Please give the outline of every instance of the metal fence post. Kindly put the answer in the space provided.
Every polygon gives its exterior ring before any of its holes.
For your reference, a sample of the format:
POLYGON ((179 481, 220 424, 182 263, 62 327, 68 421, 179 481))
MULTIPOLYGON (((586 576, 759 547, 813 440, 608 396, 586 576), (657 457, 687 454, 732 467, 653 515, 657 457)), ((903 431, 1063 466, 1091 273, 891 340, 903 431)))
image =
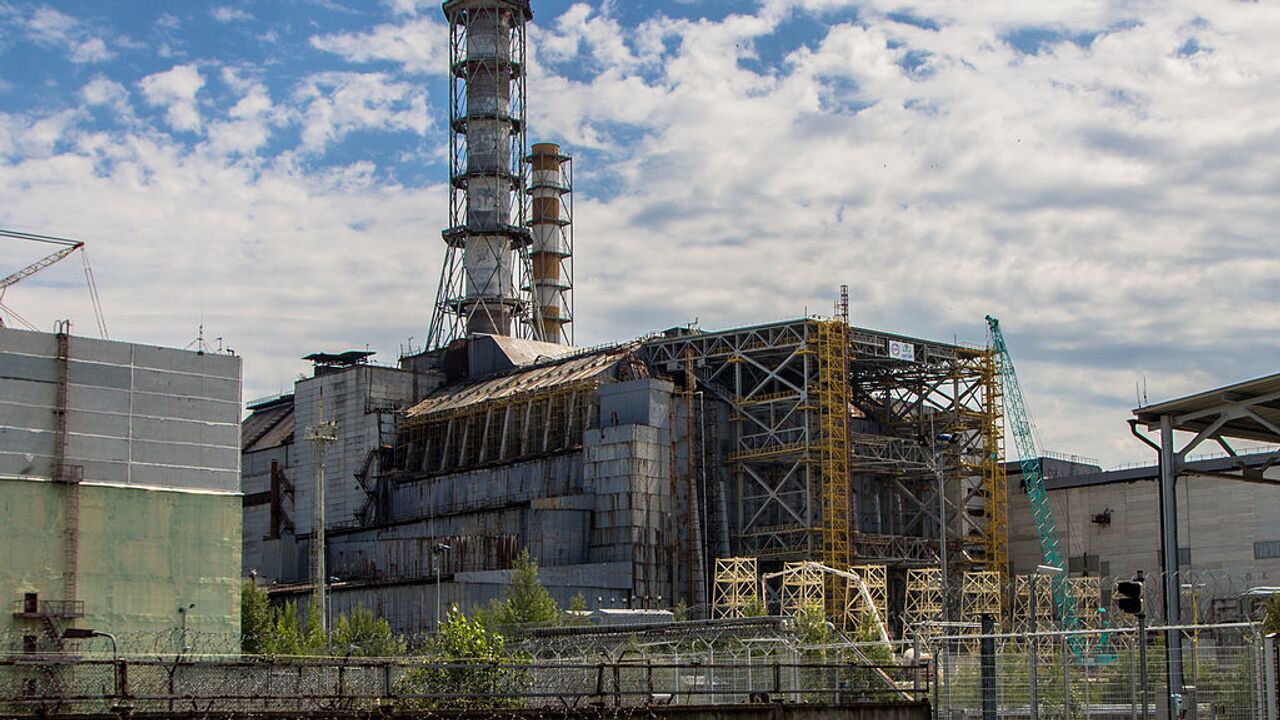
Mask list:
POLYGON ((980 641, 981 664, 980 666, 981 682, 982 712, 983 720, 997 720, 995 638, 990 636, 994 633, 994 623, 990 614, 982 614, 981 619, 981 631, 983 635, 980 641))
POLYGON ((1069 720, 1071 716, 1070 693, 1070 669, 1071 655, 1067 637, 1065 634, 1060 637, 1060 646, 1062 658, 1063 672, 1063 716, 1064 720, 1069 720))
POLYGON ((1129 660, 1129 677, 1131 712, 1131 720, 1138 720, 1138 709, 1137 692, 1138 688, 1137 669, 1137 654, 1131 645, 1128 652, 1129 660))
POLYGON ((1278 634, 1273 633, 1264 637, 1264 662, 1267 720, 1280 720, 1280 689, 1277 685, 1277 656, 1276 647, 1278 634))

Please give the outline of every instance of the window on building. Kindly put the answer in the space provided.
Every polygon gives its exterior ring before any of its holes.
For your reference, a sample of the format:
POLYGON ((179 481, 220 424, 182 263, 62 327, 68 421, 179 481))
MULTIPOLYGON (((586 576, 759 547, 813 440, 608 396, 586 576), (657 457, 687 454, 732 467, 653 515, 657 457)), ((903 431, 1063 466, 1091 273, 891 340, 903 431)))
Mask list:
POLYGON ((1255 559, 1276 559, 1280 558, 1280 540, 1254 542, 1254 555, 1255 559))
POLYGON ((1184 547, 1178 549, 1178 566, 1190 566, 1192 562, 1191 557, 1191 549, 1188 547, 1184 547))

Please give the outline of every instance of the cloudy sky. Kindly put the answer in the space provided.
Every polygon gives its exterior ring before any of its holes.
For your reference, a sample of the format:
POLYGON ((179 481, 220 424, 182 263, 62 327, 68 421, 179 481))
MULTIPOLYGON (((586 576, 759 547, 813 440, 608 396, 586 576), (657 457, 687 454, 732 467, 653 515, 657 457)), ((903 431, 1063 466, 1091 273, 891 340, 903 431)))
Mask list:
MULTIPOLYGON (((1143 382, 1152 401, 1273 371, 1280 340, 1280 69, 1273 47, 1280 9, 1269 1, 1041 2, 902 0, 665 0, 661 2, 535 0, 529 53, 530 139, 561 142, 576 157, 577 342, 587 346, 694 321, 711 328, 830 311, 840 283, 848 283, 854 324, 943 340, 985 343, 984 314, 1001 317, 1046 447, 1117 463, 1148 458, 1123 424, 1143 382)), ((245 358, 246 399, 288 389, 310 351, 370 347, 386 362, 424 337, 443 250, 439 235, 447 214, 447 33, 436 1, 282 0, 220 4, 91 0, 44 3, 0 0, 0 227, 87 240, 112 337, 182 347, 195 340, 199 324, 245 358)), ((67 261, 11 289, 2 300, 43 329, 68 316, 85 335, 95 327, 79 261, 67 261)), ((23 266, 48 248, 0 241, 0 271, 23 266)))

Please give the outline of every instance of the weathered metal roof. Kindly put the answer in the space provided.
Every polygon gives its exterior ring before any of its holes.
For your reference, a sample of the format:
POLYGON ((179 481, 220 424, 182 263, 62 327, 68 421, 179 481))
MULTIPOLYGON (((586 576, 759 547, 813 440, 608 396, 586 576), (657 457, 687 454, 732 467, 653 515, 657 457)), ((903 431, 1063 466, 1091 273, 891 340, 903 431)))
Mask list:
POLYGON ((294 408, 292 396, 287 396, 270 404, 259 406, 244 420, 241 426, 242 452, 250 452, 278 446, 291 441, 294 431, 294 408))
POLYGON ((534 393, 572 384, 594 380, 608 373, 637 346, 633 344, 617 346, 550 361, 462 384, 444 388, 429 396, 408 410, 406 414, 410 420, 442 412, 457 410, 480 403, 527 393, 534 393))

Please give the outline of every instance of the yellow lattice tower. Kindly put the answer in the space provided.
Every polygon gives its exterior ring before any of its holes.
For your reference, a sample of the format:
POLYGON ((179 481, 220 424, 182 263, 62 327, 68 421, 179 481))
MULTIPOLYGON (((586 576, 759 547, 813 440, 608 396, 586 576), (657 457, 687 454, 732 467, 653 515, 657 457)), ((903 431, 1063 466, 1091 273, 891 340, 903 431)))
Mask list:
MULTIPOLYGON (((887 618, 887 582, 886 567, 882 565, 858 565, 850 568, 851 571, 861 577, 868 590, 877 611, 881 618, 887 618)), ((861 612, 861 595, 857 594, 857 609, 861 612)), ((854 588, 850 588, 851 593, 854 588)))
POLYGON ((962 582, 962 615, 966 622, 979 622, 982 615, 989 613, 998 624, 1002 619, 1001 579, 1000 573, 992 571, 965 572, 962 582))
MULTIPOLYGON (((817 342, 817 395, 819 416, 818 453, 821 471, 821 511, 822 561, 830 568, 847 568, 852 563, 848 447, 849 384, 848 377, 848 326, 842 319, 815 321, 814 329, 817 342)), ((827 615, 837 621, 845 616, 848 604, 845 582, 836 576, 831 576, 827 590, 827 615)))
POLYGON ((921 637, 937 634, 938 628, 933 624, 941 618, 942 598, 941 570, 937 568, 924 568, 922 569, 908 569, 904 613, 904 621, 910 631, 921 637))
MULTIPOLYGON (((1013 628, 1018 631, 1027 631, 1030 626, 1031 591, 1032 575, 1021 575, 1014 577, 1013 608, 1013 628)), ((1037 628, 1041 631, 1054 629, 1051 578, 1043 576, 1035 576, 1037 628)))
POLYGON ((1077 614, 1083 626, 1088 629, 1094 629, 1100 627, 1100 616, 1098 610, 1101 605, 1101 588, 1100 577, 1079 577, 1070 579, 1071 588, 1075 601, 1077 614))
POLYGON ((715 583, 713 605, 714 617, 743 617, 745 609, 758 601, 757 560, 751 557, 716 558, 714 578, 715 583))
POLYGON ((1002 578, 1007 571, 1008 557, 1008 491, 1004 460, 1003 390, 995 350, 990 348, 984 352, 981 362, 981 383, 984 389, 982 428, 984 455, 981 465, 986 549, 986 557, 982 559, 987 570, 999 573, 1002 578))
POLYGON ((802 608, 815 604, 825 607, 824 579, 826 574, 814 563, 802 561, 786 563, 782 575, 781 608, 782 614, 797 615, 802 608))

